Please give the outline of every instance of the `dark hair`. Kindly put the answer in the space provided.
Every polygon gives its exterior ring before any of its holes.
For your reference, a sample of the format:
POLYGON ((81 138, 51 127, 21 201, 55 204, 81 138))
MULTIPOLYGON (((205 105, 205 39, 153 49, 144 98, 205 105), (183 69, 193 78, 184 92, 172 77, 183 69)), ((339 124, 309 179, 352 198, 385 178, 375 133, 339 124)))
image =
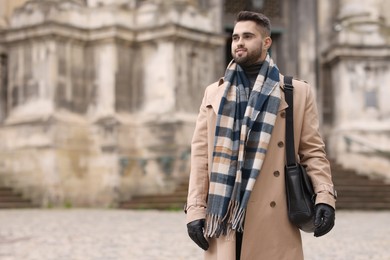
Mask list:
POLYGON ((261 27, 261 29, 262 33, 266 36, 270 36, 271 34, 271 23, 268 17, 261 13, 252 12, 248 11, 242 11, 237 14, 235 23, 242 21, 252 21, 254 22, 261 27))

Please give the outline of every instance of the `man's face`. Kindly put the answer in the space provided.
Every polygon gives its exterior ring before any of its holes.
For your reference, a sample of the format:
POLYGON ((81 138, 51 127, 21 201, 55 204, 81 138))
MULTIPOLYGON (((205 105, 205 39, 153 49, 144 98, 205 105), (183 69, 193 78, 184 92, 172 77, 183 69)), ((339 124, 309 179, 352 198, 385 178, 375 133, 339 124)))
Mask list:
POLYGON ((231 44, 232 55, 236 63, 242 66, 248 66, 261 61, 264 60, 268 49, 272 41, 271 41, 270 37, 263 38, 259 26, 255 22, 251 21, 241 21, 236 23, 232 36, 232 46, 231 44))

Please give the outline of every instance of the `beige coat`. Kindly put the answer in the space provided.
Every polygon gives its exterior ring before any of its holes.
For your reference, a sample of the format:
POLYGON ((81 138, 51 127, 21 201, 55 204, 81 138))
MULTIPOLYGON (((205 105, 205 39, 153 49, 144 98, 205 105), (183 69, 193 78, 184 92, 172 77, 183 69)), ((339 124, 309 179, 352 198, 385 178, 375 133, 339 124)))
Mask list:
MULTIPOLYGON (((285 110, 288 105, 284 99, 284 92, 281 91, 282 99, 270 142, 261 173, 257 179, 247 207, 241 256, 241 260, 298 260, 303 259, 303 255, 300 232, 295 226, 291 225, 288 219, 285 194, 284 172, 285 158, 285 110)), ((294 80, 294 136, 296 151, 302 164, 307 165, 307 170, 312 180, 314 189, 317 194, 316 203, 325 203, 335 207, 335 203, 329 163, 325 157, 324 143, 319 133, 319 125, 317 109, 314 96, 310 86, 302 81, 294 80)), ((207 87, 200 109, 192 142, 190 183, 187 204, 187 223, 199 219, 205 218, 206 212, 208 189, 213 147, 217 113, 224 88, 224 82, 221 78, 219 81, 207 87)), ((235 260, 235 238, 223 237, 208 239, 210 246, 205 253, 205 260, 235 260)), ((281 75, 281 89, 283 90, 283 76, 281 75)))

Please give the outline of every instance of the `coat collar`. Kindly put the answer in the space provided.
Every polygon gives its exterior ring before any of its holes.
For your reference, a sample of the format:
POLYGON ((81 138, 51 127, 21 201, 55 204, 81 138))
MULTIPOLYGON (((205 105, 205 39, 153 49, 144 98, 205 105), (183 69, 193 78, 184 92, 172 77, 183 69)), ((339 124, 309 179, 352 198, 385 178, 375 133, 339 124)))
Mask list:
MULTIPOLYGON (((218 82, 214 83, 217 85, 216 88, 216 92, 214 95, 210 95, 209 94, 210 98, 207 105, 211 105, 214 110, 215 113, 218 114, 218 111, 221 100, 223 96, 226 84, 223 77, 221 78, 220 78, 218 82)), ((280 74, 280 87, 282 91, 281 92, 281 100, 278 111, 285 110, 288 106, 288 105, 285 100, 284 90, 283 75, 280 74)))

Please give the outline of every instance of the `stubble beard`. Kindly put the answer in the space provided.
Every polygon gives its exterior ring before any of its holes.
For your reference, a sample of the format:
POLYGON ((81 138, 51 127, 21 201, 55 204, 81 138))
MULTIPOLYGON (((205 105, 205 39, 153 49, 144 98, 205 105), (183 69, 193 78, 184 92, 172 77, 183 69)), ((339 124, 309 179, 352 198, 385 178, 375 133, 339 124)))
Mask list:
POLYGON ((232 51, 232 55, 235 62, 241 66, 246 67, 247 67, 254 64, 258 62, 262 54, 263 44, 261 44, 260 48, 252 52, 247 52, 247 55, 245 56, 240 57, 234 52, 236 51, 232 51))

